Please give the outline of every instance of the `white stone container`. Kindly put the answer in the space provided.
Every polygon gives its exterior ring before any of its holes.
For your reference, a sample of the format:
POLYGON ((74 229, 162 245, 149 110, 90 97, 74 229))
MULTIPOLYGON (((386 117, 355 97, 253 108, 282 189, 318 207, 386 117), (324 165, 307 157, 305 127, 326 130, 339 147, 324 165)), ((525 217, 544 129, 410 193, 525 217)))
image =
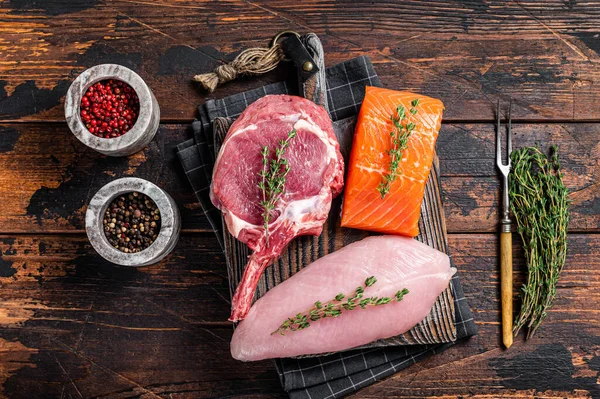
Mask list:
POLYGON ((85 145, 103 154, 111 156, 127 156, 142 150, 154 137, 159 127, 160 111, 158 103, 151 90, 138 74, 128 68, 114 64, 101 64, 88 69, 78 76, 71 85, 67 93, 65 101, 65 117, 68 125, 73 134, 85 145), (90 133, 81 119, 80 112, 81 99, 89 87, 96 83, 108 79, 114 79, 122 81, 131 86, 138 96, 140 108, 138 117, 133 127, 120 137, 112 138, 101 138, 90 133))
POLYGON ((122 178, 113 181, 101 188, 90 201, 86 213, 86 232, 90 242, 96 251, 104 258, 113 263, 124 266, 147 266, 158 262, 168 255, 173 249, 178 241, 181 228, 181 219, 179 211, 173 199, 162 189, 149 181, 138 178, 122 178), (104 232, 103 217, 106 210, 113 200, 120 195, 130 192, 139 192, 144 194, 154 201, 160 211, 161 221, 161 228, 155 241, 146 249, 137 253, 125 253, 113 247, 109 242, 104 232))

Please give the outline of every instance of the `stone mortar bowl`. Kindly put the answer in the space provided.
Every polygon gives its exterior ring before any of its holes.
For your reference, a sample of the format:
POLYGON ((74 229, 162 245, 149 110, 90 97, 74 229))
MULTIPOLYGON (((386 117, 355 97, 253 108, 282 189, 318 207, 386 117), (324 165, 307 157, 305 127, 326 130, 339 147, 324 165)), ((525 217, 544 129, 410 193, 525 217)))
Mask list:
POLYGON ((78 76, 71 85, 67 93, 65 101, 65 117, 68 125, 73 134, 85 145, 103 154, 111 156, 127 156, 142 150, 154 137, 158 129, 160 118, 160 111, 158 103, 151 90, 138 74, 123 66, 112 64, 101 64, 88 69, 78 76), (112 138, 102 138, 94 135, 88 131, 81 119, 80 112, 80 106, 82 97, 90 86, 96 83, 108 79, 113 79, 123 81, 132 87, 139 98, 140 108, 138 117, 133 127, 120 137, 112 138))
POLYGON ((158 262, 168 255, 173 249, 178 241, 181 227, 181 219, 179 211, 173 199, 163 190, 154 184, 146 180, 138 178, 121 178, 107 184, 98 191, 89 203, 86 214, 86 232, 90 242, 96 251, 104 258, 113 263, 124 266, 147 266, 158 262), (155 241, 146 249, 137 253, 125 253, 113 247, 109 242, 104 232, 103 217, 106 210, 113 200, 118 196, 130 192, 139 192, 144 194, 154 201, 160 211, 161 221, 161 228, 155 241))

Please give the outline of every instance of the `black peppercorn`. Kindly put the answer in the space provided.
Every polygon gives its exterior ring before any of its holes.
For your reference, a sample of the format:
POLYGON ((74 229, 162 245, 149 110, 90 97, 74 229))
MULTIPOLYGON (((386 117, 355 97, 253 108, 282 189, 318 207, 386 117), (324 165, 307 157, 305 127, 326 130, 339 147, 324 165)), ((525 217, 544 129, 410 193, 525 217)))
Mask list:
POLYGON ((137 253, 149 247, 158 236, 160 229, 160 212, 154 201, 142 193, 133 192, 124 194, 115 198, 108 207, 103 220, 105 235, 111 245, 115 248, 126 253, 137 253))

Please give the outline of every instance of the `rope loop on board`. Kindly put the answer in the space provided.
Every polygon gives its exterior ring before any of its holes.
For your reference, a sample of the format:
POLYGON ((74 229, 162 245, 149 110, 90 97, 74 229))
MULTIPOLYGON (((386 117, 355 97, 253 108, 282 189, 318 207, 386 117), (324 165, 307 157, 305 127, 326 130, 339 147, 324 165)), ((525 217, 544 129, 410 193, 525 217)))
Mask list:
POLYGON ((282 47, 278 42, 282 37, 293 35, 300 36, 297 32, 291 31, 283 31, 275 35, 268 48, 255 47, 244 50, 230 63, 221 65, 212 72, 193 76, 193 80, 200 83, 206 90, 212 93, 218 85, 231 81, 242 75, 260 75, 271 71, 276 68, 280 61, 286 61, 282 47))

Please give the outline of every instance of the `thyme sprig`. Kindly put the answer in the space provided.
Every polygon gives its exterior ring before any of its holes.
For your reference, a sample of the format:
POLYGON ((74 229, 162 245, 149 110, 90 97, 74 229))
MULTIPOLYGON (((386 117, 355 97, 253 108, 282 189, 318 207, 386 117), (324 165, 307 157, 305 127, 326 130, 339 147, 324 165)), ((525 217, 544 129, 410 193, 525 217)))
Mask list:
POLYGON ((402 105, 398 105, 396 109, 396 114, 390 117, 395 129, 390 132, 392 147, 386 152, 390 156, 389 171, 382 176, 382 180, 377 189, 380 194, 382 199, 389 193, 391 185, 397 178, 400 173, 399 168, 399 164, 402 158, 402 153, 407 147, 408 139, 413 132, 416 126, 414 122, 407 122, 408 118, 417 114, 417 107, 419 103, 419 99, 415 99, 411 101, 411 107, 409 110, 410 115, 406 115, 406 108, 402 105))
POLYGON ((314 307, 287 319, 280 325, 278 329, 272 332, 271 335, 276 334, 285 335, 285 331, 298 331, 309 327, 311 322, 328 317, 337 317, 341 315, 343 311, 350 311, 359 308, 364 309, 369 306, 379 306, 389 304, 393 300, 400 302, 409 291, 405 288, 397 291, 393 298, 387 297, 364 297, 365 289, 374 285, 377 281, 376 277, 372 276, 366 279, 364 285, 357 287, 353 295, 347 296, 340 292, 335 298, 325 303, 318 301, 314 303, 314 307))
POLYGON ((532 336, 545 318, 555 296, 558 279, 566 260, 567 244, 567 230, 569 219, 569 203, 568 190, 563 183, 556 147, 552 147, 549 158, 536 147, 527 147, 511 152, 512 167, 509 182, 509 192, 511 203, 511 210, 516 220, 519 233, 522 239, 528 269, 526 282, 521 289, 522 306, 515 320, 514 330, 515 336, 523 326, 528 328, 527 338, 532 336))
POLYGON ((263 146, 261 150, 263 168, 259 172, 260 179, 258 186, 262 193, 262 200, 260 204, 263 209, 262 215, 266 238, 266 246, 269 247, 269 224, 272 218, 272 213, 276 205, 285 189, 286 177, 290 170, 290 166, 284 157, 286 150, 289 146, 290 140, 296 137, 297 131, 293 128, 288 134, 286 140, 279 140, 279 145, 275 150, 275 157, 269 161, 271 151, 267 146, 263 146))

